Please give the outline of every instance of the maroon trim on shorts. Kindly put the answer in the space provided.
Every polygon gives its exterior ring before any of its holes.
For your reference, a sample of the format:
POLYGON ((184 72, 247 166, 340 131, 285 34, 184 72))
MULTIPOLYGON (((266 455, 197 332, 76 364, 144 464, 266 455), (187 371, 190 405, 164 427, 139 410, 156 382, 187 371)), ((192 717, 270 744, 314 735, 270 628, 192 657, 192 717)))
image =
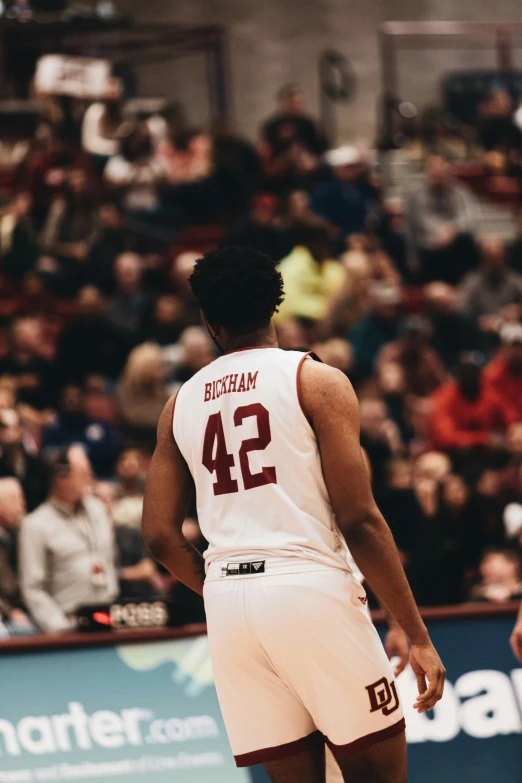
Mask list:
POLYGON ((405 730, 405 720, 403 717, 400 721, 386 728, 361 737, 354 741, 345 745, 336 745, 326 738, 326 742, 335 757, 340 759, 345 758, 363 751, 372 746, 396 736, 405 730))
POLYGON ((322 363, 322 361, 314 352, 310 351, 305 353, 298 364, 296 378, 296 385, 298 401, 303 414, 311 427, 312 425, 311 421, 305 410, 302 397, 300 380, 301 372, 305 360, 309 357, 318 362, 322 363))
POLYGON ((313 746, 319 742, 323 743, 324 739, 322 735, 319 731, 314 731, 312 734, 297 740, 270 748, 261 749, 256 751, 234 756, 237 767, 244 767, 257 764, 261 764, 286 758, 302 752, 313 746))

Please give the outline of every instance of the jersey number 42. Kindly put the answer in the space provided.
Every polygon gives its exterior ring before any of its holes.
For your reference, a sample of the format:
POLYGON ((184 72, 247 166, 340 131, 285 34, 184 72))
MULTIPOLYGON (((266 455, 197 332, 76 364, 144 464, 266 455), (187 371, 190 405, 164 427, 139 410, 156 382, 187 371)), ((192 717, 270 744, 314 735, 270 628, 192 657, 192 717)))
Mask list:
MULTIPOLYGON (((275 466, 263 467, 260 472, 253 474, 250 469, 248 456, 250 452, 265 450, 271 441, 271 435, 269 413, 261 403, 254 403, 249 405, 239 407, 234 411, 233 420, 236 427, 241 426, 245 418, 255 417, 257 421, 258 437, 243 440, 238 456, 244 486, 244 490, 277 483, 275 466)), ((209 472, 216 475, 216 480, 213 485, 214 495, 220 495, 239 492, 238 481, 232 478, 231 469, 235 464, 234 454, 228 453, 225 438, 221 412, 210 415, 205 432, 203 448, 202 462, 209 472)))

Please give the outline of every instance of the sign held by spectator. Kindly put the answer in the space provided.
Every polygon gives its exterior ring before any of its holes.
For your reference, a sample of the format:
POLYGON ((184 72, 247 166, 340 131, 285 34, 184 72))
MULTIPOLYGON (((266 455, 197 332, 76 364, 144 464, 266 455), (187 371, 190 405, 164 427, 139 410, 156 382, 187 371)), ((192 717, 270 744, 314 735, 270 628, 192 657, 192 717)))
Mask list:
POLYGON ((108 60, 73 56, 53 55, 45 55, 38 60, 35 78, 35 85, 38 92, 84 98, 98 99, 104 96, 111 73, 111 64, 108 60))

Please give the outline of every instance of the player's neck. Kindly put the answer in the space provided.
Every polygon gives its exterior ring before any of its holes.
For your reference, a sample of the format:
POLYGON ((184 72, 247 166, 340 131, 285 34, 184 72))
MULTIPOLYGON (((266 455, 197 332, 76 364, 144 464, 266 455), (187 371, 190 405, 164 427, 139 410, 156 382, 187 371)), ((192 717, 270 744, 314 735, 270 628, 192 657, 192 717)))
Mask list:
POLYGON ((278 342, 275 327, 271 323, 268 328, 253 331, 249 333, 239 336, 228 335, 224 347, 224 352, 229 353, 234 351, 243 350, 250 348, 278 348, 278 342))

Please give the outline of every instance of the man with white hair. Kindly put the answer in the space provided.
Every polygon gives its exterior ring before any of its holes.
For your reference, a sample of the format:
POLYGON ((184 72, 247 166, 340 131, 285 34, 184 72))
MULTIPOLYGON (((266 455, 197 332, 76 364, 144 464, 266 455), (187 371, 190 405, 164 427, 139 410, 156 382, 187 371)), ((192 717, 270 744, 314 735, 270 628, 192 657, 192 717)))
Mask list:
POLYGON ((51 484, 49 499, 23 520, 20 537, 20 583, 25 602, 36 622, 44 632, 52 633, 65 631, 76 627, 76 611, 82 607, 111 603, 118 593, 113 530, 102 503, 90 494, 92 486, 92 469, 82 445, 70 445, 56 450, 48 459, 51 484))
POLYGON ((184 349, 184 365, 189 371, 191 375, 208 365, 215 357, 215 352, 208 334, 203 328, 196 326, 190 326, 185 329, 180 338, 180 343, 184 349))
POLYGON ((174 392, 183 383, 190 379, 193 375, 215 359, 215 350, 211 339, 207 331, 200 326, 188 326, 183 331, 178 342, 163 349, 163 357, 169 370, 169 384, 174 392))
POLYGON ((9 630, 13 633, 30 631, 33 627, 29 618, 24 610, 18 582, 16 562, 17 536, 18 529, 25 513, 25 500, 20 482, 15 478, 0 478, 0 619, 6 623, 9 630))

